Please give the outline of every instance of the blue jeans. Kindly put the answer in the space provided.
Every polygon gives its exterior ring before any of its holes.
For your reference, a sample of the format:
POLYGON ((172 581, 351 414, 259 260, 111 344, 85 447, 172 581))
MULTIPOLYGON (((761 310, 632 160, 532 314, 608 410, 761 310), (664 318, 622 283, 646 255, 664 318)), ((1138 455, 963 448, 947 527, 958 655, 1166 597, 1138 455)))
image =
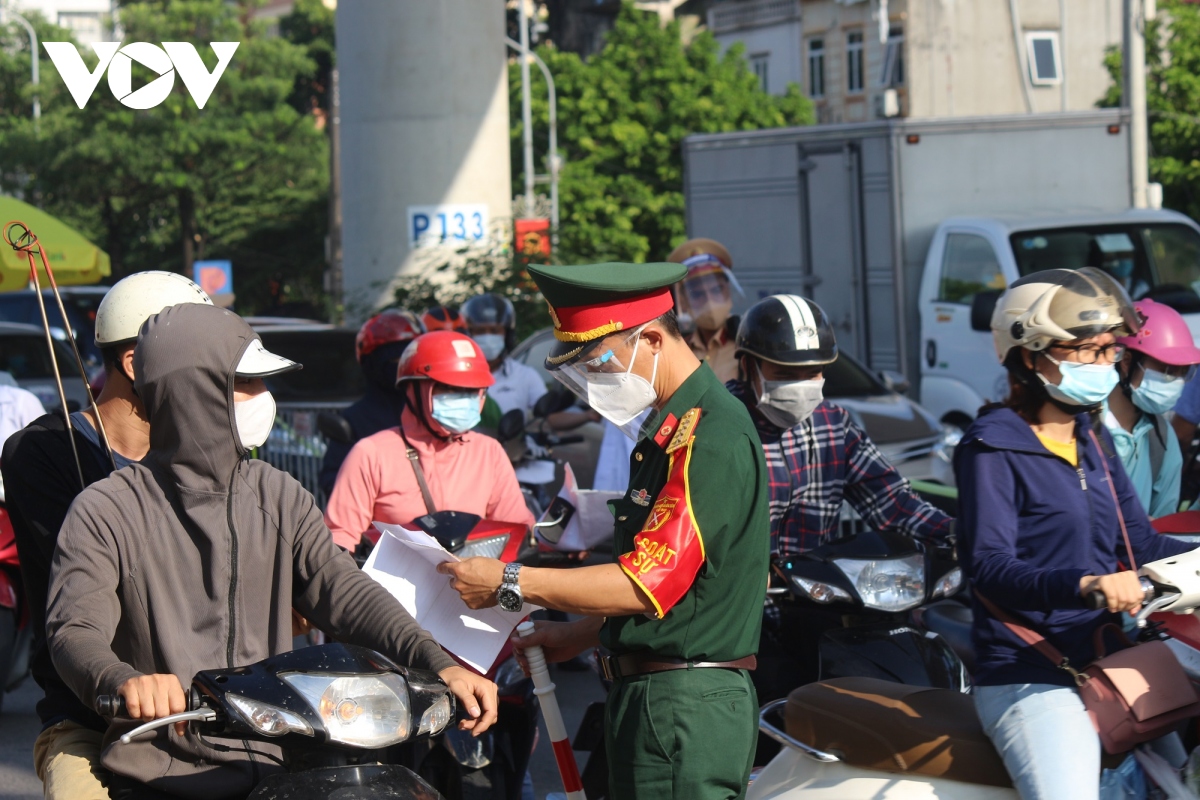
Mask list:
POLYGON ((1014 684, 976 687, 974 695, 977 712, 984 729, 999 753, 1021 797, 1027 800, 1098 800, 1101 751, 1100 742, 1078 693, 1074 688, 1043 684, 1014 684))

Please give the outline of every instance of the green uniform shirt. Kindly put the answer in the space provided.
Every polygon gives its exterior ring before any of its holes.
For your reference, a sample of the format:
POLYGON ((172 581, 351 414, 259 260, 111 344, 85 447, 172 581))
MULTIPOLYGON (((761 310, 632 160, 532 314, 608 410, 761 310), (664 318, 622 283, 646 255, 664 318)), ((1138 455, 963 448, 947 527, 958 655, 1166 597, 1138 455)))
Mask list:
MULTIPOLYGON (((660 656, 691 660, 730 661, 757 653, 769 565, 770 527, 767 496, 768 478, 762 446, 746 407, 728 392, 707 365, 701 365, 679 388, 656 417, 650 434, 637 445, 632 455, 630 485, 624 497, 611 503, 615 517, 614 553, 632 577, 632 555, 642 556, 643 529, 664 532, 657 515, 668 518, 666 524, 691 524, 695 535, 669 550, 674 541, 649 545, 649 555, 659 557, 656 566, 666 569, 690 557, 700 566, 688 589, 685 577, 673 576, 675 594, 685 591, 659 620, 643 615, 609 617, 601 631, 601 642, 616 655, 645 650, 660 656), (675 426, 685 433, 683 421, 690 409, 700 409, 691 444, 668 455, 675 426), (679 503, 659 495, 670 480, 676 489, 685 471, 686 488, 679 503)), ((672 587, 648 591, 661 608, 672 587)), ((647 584, 661 574, 656 569, 647 578, 647 584)))

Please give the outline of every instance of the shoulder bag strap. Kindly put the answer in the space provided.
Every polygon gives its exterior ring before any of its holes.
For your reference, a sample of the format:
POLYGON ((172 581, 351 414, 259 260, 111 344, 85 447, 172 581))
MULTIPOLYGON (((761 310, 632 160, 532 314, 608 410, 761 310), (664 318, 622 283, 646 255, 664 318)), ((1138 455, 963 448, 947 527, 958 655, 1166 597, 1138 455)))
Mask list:
POLYGON ((1112 475, 1108 465, 1108 458, 1098 439, 1094 429, 1088 428, 1089 435, 1095 445, 1107 478, 1107 482, 1118 519, 1129 561, 1127 566, 1134 571, 1138 569, 1132 549, 1119 499, 1116 493, 1112 475))
POLYGON ((406 447, 406 453, 415 475, 428 514, 434 514, 438 510, 434 502, 421 465, 418 452, 409 443, 401 428, 400 433, 406 447))
POLYGON ((1011 616, 1002 610, 976 589, 974 594, 991 614, 1003 624, 1011 632, 1027 644, 1034 647, 1056 666, 1060 668, 1068 668, 1068 660, 1041 635, 1029 628, 1019 623, 1011 616))

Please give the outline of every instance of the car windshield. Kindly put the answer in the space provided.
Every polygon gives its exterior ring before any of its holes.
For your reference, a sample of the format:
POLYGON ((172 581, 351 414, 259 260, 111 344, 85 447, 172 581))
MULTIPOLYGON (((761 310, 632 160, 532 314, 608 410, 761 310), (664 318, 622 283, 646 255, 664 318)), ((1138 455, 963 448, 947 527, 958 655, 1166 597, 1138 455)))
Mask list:
POLYGON ((1102 269, 1124 286, 1134 300, 1149 298, 1169 305, 1182 313, 1200 312, 1200 236, 1191 227, 1180 224, 1119 224, 1072 227, 1014 233, 1009 239, 1021 275, 1057 268, 1077 269, 1088 266, 1102 269))
POLYGON ((324 403, 354 400, 362 396, 366 389, 365 378, 354 356, 355 331, 339 329, 311 330, 289 330, 285 327, 273 330, 263 330, 259 332, 266 350, 303 364, 303 369, 266 378, 267 386, 279 403, 324 403))
MULTIPOLYGON (((27 380, 52 379, 54 375, 53 368, 44 337, 36 334, 0 334, 0 370, 7 371, 18 381, 27 380)), ((55 347, 58 364, 64 378, 79 377, 79 372, 73 357, 65 346, 59 345, 55 347)))

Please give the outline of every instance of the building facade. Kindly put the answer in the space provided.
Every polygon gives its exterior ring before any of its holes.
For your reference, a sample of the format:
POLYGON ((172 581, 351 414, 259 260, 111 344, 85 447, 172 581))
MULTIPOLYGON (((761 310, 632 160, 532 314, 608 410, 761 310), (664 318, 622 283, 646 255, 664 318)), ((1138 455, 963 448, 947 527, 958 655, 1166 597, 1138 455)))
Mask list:
POLYGON ((893 116, 946 117, 1093 109, 1111 81, 1103 63, 1106 48, 1122 45, 1122 0, 830 0, 727 0, 712 4, 707 11, 708 27, 724 46, 743 41, 750 64, 769 92, 782 94, 793 81, 813 100, 819 123, 848 123, 893 116))
POLYGON ((19 13, 38 12, 47 20, 71 31, 77 42, 85 46, 97 41, 112 41, 111 22, 116 5, 115 0, 15 0, 9 7, 19 13))

